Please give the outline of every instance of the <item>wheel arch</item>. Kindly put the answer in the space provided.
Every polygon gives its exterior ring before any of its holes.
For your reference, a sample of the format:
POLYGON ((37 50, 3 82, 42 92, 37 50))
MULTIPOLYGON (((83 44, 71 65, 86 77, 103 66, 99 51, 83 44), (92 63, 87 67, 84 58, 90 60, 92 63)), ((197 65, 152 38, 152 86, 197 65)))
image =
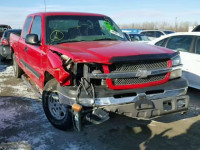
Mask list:
POLYGON ((44 77, 43 88, 46 84, 46 83, 52 79, 56 79, 54 76, 47 71, 45 71, 44 73, 44 77))

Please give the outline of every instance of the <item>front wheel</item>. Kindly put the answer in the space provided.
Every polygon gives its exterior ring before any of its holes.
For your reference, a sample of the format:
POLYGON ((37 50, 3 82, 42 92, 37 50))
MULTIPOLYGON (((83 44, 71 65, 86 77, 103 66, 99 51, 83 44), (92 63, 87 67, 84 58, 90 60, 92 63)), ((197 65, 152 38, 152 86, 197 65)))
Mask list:
POLYGON ((47 118, 51 123, 51 124, 57 128, 62 130, 66 130, 72 127, 72 115, 70 111, 70 107, 67 107, 62 104, 59 102, 59 98, 57 92, 56 93, 57 88, 57 84, 58 84, 56 80, 55 79, 51 79, 53 80, 48 81, 44 88, 44 90, 42 96, 43 108, 47 118))

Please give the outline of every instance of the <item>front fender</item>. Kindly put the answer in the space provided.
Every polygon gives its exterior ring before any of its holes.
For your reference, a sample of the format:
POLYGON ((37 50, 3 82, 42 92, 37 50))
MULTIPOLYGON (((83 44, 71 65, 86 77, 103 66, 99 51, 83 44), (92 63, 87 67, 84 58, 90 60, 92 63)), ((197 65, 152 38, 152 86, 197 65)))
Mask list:
POLYGON ((71 73, 69 73, 65 70, 64 70, 62 61, 59 55, 55 53, 54 53, 51 51, 50 50, 47 54, 48 61, 48 65, 47 70, 60 84, 61 86, 64 85, 70 85, 71 83, 70 78, 71 80, 70 74, 71 73))

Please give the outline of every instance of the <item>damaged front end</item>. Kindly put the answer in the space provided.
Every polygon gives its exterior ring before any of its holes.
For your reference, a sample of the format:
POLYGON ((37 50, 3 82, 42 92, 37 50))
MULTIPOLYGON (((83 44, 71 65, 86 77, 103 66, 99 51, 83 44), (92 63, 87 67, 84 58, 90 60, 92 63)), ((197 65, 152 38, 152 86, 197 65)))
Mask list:
POLYGON ((138 60, 120 63, 118 62, 107 65, 92 63, 74 63, 69 57, 61 58, 66 61, 64 67, 71 75, 71 86, 64 86, 58 85, 57 89, 60 103, 70 106, 72 106, 72 110, 74 115, 73 120, 76 129, 81 130, 82 121, 86 120, 95 124, 101 123, 109 119, 108 111, 128 116, 133 118, 144 119, 151 119, 166 114, 187 111, 189 104, 189 97, 186 95, 188 86, 187 81, 181 78, 181 63, 176 59, 180 56, 176 55, 166 58, 156 60, 152 60, 138 61, 138 60))

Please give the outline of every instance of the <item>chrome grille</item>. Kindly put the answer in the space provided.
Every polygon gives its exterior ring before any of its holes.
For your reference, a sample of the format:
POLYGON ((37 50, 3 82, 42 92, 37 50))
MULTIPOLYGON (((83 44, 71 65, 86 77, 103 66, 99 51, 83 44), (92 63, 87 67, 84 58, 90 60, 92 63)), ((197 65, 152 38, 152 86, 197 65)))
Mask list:
POLYGON ((115 85, 127 85, 138 84, 142 84, 152 82, 161 80, 165 79, 166 75, 167 74, 162 74, 164 75, 158 75, 145 78, 134 78, 118 79, 113 79, 112 81, 114 86, 115 85))
MULTIPOLYGON (((157 61, 149 61, 147 62, 143 61, 135 63, 118 64, 114 64, 110 66, 109 67, 110 73, 119 73, 132 72, 136 72, 140 69, 151 70, 161 69, 168 68, 168 60, 161 60, 157 61)), ((149 76, 146 78, 140 78, 136 77, 132 78, 112 79, 113 86, 114 85, 130 85, 139 84, 143 84, 151 82, 153 82, 165 79, 167 73, 163 74, 153 76, 149 76)))
POLYGON ((132 63, 124 64, 114 64, 110 66, 109 65, 110 73, 129 72, 133 72, 138 70, 139 69, 143 69, 152 70, 166 68, 168 67, 168 61, 166 60, 161 60, 163 61, 159 61, 143 62, 132 63))

